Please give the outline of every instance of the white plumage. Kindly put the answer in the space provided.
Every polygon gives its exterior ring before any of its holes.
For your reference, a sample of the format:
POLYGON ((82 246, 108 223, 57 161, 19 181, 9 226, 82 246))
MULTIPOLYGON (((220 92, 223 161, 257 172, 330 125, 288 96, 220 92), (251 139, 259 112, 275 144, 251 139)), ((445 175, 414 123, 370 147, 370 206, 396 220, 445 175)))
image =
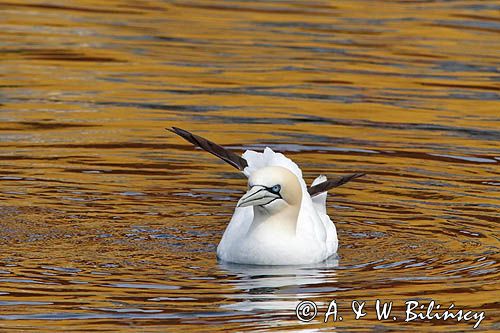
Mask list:
MULTIPOLYGON (((337 251, 338 243, 336 228, 326 213, 326 192, 312 198, 308 193, 307 188, 300 169, 295 163, 280 153, 273 152, 270 148, 266 148, 263 153, 247 150, 242 157, 247 161, 248 165, 243 172, 251 181, 253 175, 260 176, 258 171, 266 173, 270 181, 269 186, 275 185, 272 178, 280 178, 274 173, 281 173, 280 169, 268 167, 282 168, 292 173, 300 186, 300 193, 295 194, 300 197, 298 211, 295 222, 292 216, 286 216, 290 219, 276 224, 262 222, 260 228, 253 227, 258 222, 254 219, 259 206, 237 207, 231 220, 225 231, 217 249, 217 255, 220 259, 231 262, 245 264, 276 265, 293 265, 315 263, 326 259, 337 251), (294 233, 287 232, 290 225, 295 225, 294 233)), ((312 184, 315 185, 327 180, 325 176, 319 176, 312 184)), ((283 191, 290 184, 280 184, 283 191)), ((271 215, 268 220, 273 220, 271 215)))
POLYGON ((338 243, 336 228, 326 213, 326 191, 365 174, 359 173, 346 175, 336 180, 329 180, 324 176, 317 177, 311 187, 307 187, 299 167, 292 161, 280 153, 276 153, 266 147, 263 153, 247 150, 243 156, 239 156, 204 138, 177 127, 167 129, 186 140, 218 157, 244 173, 248 178, 249 190, 240 200, 217 248, 218 259, 229 262, 243 264, 274 265, 294 265, 311 264, 324 261, 337 251, 338 243))

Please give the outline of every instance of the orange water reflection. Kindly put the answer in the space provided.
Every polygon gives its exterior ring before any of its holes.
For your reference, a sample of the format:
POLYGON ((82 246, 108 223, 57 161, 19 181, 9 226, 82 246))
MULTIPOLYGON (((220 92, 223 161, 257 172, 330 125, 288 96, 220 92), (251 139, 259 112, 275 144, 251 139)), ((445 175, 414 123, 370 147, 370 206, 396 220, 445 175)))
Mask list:
POLYGON ((341 309, 348 309, 352 300, 393 300, 398 317, 404 314, 404 301, 415 298, 487 313, 481 329, 498 331, 498 248, 500 135, 498 66, 500 55, 498 5, 488 1, 283 1, 275 2, 213 1, 21 1, 0 2, 2 44, 0 138, 0 328, 54 332, 71 330, 148 331, 218 331, 331 329, 341 331, 394 330, 457 331, 470 330, 472 323, 377 321, 372 313, 357 321, 347 314, 343 322, 325 324, 319 319, 303 325, 294 317, 294 306, 302 299, 314 300, 323 307, 335 298, 341 309), (328 205, 340 236, 339 259, 314 267, 274 269, 241 267, 216 263, 215 248, 245 185, 245 178, 207 154, 200 153, 163 129, 171 125, 187 128, 237 151, 273 147, 300 163, 308 183, 319 173, 336 174, 365 171, 368 175, 336 190, 328 205))

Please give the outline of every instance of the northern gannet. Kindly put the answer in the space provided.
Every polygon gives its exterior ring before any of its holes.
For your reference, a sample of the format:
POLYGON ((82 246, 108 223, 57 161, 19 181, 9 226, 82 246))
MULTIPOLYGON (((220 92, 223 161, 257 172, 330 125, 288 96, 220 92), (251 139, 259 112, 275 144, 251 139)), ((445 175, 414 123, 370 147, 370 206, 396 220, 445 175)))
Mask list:
POLYGON ((336 228, 326 212, 326 191, 365 174, 359 173, 351 174, 329 181, 323 174, 314 180, 311 187, 307 188, 300 169, 293 161, 267 147, 260 153, 248 149, 241 157, 206 139, 179 128, 173 127, 167 129, 195 145, 218 157, 243 172, 248 179, 248 190, 238 202, 230 222, 227 227, 217 248, 217 257, 224 261, 241 264, 272 265, 298 265, 315 263, 324 261, 337 251, 338 243, 336 228))

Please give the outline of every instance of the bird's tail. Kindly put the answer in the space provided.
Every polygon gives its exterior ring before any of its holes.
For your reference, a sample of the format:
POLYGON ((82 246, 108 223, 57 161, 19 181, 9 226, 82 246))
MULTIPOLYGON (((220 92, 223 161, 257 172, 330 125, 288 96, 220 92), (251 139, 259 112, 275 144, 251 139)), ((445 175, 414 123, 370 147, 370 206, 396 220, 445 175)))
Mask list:
MULTIPOLYGON (((326 205, 327 193, 326 191, 324 192, 313 197, 312 196, 312 201, 314 206, 318 212, 325 214, 326 214, 326 205)), ((327 181, 327 177, 323 175, 320 175, 313 181, 312 186, 322 183, 326 181, 327 181)))

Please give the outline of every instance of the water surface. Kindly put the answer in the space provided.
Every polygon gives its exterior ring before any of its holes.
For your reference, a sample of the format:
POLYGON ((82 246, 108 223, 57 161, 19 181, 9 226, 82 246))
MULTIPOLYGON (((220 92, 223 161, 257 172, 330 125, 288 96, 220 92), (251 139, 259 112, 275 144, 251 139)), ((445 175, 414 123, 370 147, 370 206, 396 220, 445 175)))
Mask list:
POLYGON ((500 79, 500 6, 486 1, 105 1, 11 1, 0 1, 1 68, 0 125, 0 330, 54 331, 248 331, 330 330, 337 331, 469 331, 474 323, 435 320, 404 323, 404 301, 414 299, 486 313, 480 328, 487 331, 499 331, 499 291, 500 79), (246 184, 243 176, 208 154, 200 152, 163 129, 168 126, 184 127, 237 151, 272 147, 297 161, 308 183, 320 173, 331 175, 360 172, 369 174, 335 190, 328 200, 328 210, 337 225, 340 241, 339 256, 322 264, 305 267, 254 267, 217 263, 215 249, 246 184), (306 324, 295 318, 294 307, 304 299, 315 301, 323 315, 330 300, 337 300, 345 320, 324 324, 321 316, 306 324), (398 320, 377 321, 372 307, 376 299, 393 302, 398 320), (367 301, 368 315, 357 321, 349 310, 352 300, 367 301))

